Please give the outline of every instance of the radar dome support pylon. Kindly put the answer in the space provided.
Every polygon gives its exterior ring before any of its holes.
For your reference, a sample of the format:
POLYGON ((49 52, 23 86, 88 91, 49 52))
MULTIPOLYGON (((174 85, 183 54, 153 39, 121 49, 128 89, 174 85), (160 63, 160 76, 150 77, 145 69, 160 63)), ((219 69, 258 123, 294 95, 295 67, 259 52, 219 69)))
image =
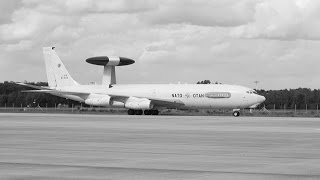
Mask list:
POLYGON ((93 57, 86 59, 86 62, 91 63, 89 64, 104 66, 102 82, 102 85, 108 85, 109 87, 113 84, 116 84, 116 77, 115 66, 123 66, 133 64, 135 61, 131 59, 122 57, 110 56, 99 56, 97 57, 93 57))

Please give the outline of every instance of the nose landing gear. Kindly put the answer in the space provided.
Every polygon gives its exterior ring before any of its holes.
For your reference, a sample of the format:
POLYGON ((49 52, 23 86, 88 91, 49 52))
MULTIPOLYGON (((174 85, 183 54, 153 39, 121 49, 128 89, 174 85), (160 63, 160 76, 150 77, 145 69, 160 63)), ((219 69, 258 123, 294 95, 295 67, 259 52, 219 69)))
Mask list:
POLYGON ((240 109, 234 109, 233 112, 233 116, 236 117, 240 116, 240 109))

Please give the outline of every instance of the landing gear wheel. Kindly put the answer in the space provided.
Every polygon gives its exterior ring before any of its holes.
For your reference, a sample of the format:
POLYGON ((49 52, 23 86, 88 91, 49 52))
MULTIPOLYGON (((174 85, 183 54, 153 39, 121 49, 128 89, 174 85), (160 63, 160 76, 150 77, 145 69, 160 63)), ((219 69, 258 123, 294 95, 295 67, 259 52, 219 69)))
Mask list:
POLYGON ((138 115, 142 115, 143 113, 143 111, 141 110, 135 110, 135 114, 138 115))
POLYGON ((135 110, 131 109, 128 110, 128 115, 135 115, 135 110))
POLYGON ((238 111, 234 111, 233 114, 234 117, 236 117, 240 116, 240 112, 238 111))
POLYGON ((151 110, 144 110, 144 114, 147 115, 151 115, 151 110))
POLYGON ((159 111, 157 110, 151 110, 151 114, 154 115, 158 115, 159 113, 159 111))

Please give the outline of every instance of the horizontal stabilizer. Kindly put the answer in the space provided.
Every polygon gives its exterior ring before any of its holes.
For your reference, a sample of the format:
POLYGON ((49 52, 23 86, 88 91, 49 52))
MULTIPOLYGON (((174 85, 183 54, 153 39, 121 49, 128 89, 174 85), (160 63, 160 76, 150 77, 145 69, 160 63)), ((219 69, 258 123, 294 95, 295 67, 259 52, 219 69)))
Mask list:
POLYGON ((57 94, 66 95, 72 95, 83 96, 87 96, 91 93, 78 92, 64 91, 49 89, 42 89, 40 90, 30 90, 20 91, 23 92, 28 92, 43 93, 57 94))
POLYGON ((26 90, 20 92, 33 93, 50 93, 54 92, 51 90, 42 89, 38 90, 26 90))
POLYGON ((62 91, 49 88, 51 87, 37 86, 31 85, 23 83, 17 82, 19 83, 15 83, 23 86, 25 86, 36 89, 38 90, 25 90, 20 92, 35 93, 49 93, 54 94, 71 95, 77 95, 86 96, 90 94, 91 93, 76 92, 66 91, 62 91))
POLYGON ((50 91, 50 88, 49 87, 41 86, 37 86, 23 83, 19 82, 16 83, 16 84, 28 87, 36 89, 49 89, 50 91))

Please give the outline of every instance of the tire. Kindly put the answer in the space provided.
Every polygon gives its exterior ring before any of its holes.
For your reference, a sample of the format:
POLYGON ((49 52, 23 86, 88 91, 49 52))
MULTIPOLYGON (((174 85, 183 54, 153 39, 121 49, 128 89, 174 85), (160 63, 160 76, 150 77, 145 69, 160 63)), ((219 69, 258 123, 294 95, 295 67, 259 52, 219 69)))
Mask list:
POLYGON ((142 115, 143 113, 143 111, 141 110, 134 110, 136 115, 142 115))
POLYGON ((135 115, 135 110, 131 109, 128 110, 128 115, 135 115))
POLYGON ((147 115, 151 115, 152 111, 151 113, 151 110, 144 110, 144 114, 147 115))
POLYGON ((240 112, 238 111, 234 111, 233 114, 234 117, 236 117, 240 116, 240 112))
POLYGON ((151 114, 154 115, 158 115, 159 113, 159 111, 157 110, 150 110, 152 111, 151 114))

